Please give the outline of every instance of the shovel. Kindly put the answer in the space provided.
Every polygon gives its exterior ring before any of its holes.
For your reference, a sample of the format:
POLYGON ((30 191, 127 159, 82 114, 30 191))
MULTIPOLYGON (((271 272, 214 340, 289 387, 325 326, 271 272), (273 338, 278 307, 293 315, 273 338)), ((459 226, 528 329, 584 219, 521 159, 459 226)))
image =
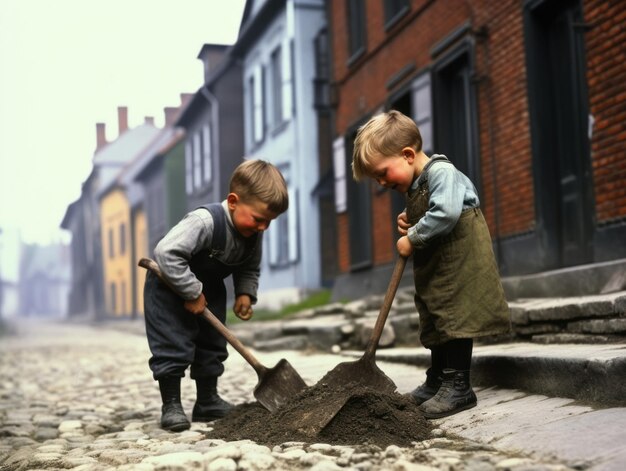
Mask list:
MULTIPOLYGON (((264 367, 259 361, 209 309, 205 307, 203 315, 217 331, 221 333, 230 344, 237 350, 256 372, 258 376, 258 382, 253 392, 254 396, 261 405, 271 412, 274 412, 300 392, 306 388, 305 382, 288 361, 282 358, 273 368, 264 367)), ((149 258, 142 258, 138 263, 138 265, 151 271, 176 294, 176 289, 165 279, 157 263, 149 258)))
POLYGON ((394 297, 403 273, 406 263, 406 257, 400 256, 397 261, 373 330, 366 346, 364 354, 359 360, 340 363, 323 377, 318 383, 329 386, 331 393, 320 407, 304 413, 295 426, 299 430, 311 435, 315 435, 325 427, 341 409, 358 388, 366 387, 381 392, 393 393, 396 389, 396 385, 375 363, 375 353, 394 297))

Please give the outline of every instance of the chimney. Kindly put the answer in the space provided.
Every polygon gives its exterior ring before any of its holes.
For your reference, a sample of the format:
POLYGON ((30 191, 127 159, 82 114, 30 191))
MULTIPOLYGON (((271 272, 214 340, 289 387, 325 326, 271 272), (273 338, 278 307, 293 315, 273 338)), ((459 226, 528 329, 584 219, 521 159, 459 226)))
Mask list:
POLYGON ((145 116, 144 120, 145 124, 148 124, 154 126, 154 117, 150 116, 145 116))
POLYGON ((127 107, 123 106, 119 106, 121 107, 118 107, 118 119, 119 131, 118 135, 122 135, 124 133, 128 130, 128 111, 127 107))
POLYGON ((204 74, 204 82, 207 83, 212 73, 222 61, 228 46, 224 45, 210 44, 204 44, 201 49, 197 57, 199 59, 203 62, 204 74))
POLYGON ((105 130, 105 123, 96 123, 97 141, 96 151, 100 149, 106 145, 107 144, 105 130))
POLYGON ((177 117, 180 109, 177 107, 165 107, 164 110, 164 118, 165 127, 173 127, 177 117))
POLYGON ((181 104, 181 109, 184 109, 194 96, 194 94, 192 93, 182 93, 180 94, 181 104))

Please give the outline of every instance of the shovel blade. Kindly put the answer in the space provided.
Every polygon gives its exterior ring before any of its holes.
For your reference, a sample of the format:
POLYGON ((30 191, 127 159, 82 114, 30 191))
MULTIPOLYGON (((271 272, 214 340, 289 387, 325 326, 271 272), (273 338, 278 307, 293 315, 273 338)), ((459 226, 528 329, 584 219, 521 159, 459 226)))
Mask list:
POLYGON ((344 406, 349 399, 364 388, 372 389, 379 392, 394 392, 397 388, 395 384, 374 362, 362 358, 356 361, 340 363, 320 380, 319 385, 326 386, 324 395, 328 396, 314 408, 302 414, 295 425, 297 429, 309 435, 317 435, 323 428, 327 426, 330 422, 344 406))
POLYGON ((252 393, 259 403, 272 413, 288 402, 307 387, 304 381, 290 363, 286 359, 281 359, 273 368, 269 368, 259 375, 259 382, 252 393))

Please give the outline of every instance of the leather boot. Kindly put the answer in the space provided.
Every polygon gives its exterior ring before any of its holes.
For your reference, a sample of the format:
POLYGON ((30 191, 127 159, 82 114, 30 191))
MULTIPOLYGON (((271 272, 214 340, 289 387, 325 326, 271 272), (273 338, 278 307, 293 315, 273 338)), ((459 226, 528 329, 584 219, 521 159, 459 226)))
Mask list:
POLYGON ((177 432, 189 429, 191 425, 185 414, 181 403, 180 390, 180 386, 181 378, 170 376, 158 379, 163 405, 162 404, 161 427, 165 430, 177 432))
POLYGON ((434 396, 438 391, 442 383, 442 379, 441 372, 434 371, 432 367, 426 371, 426 381, 408 394, 406 395, 414 400, 417 405, 420 405, 434 396))
POLYGON ((192 414, 192 421, 197 422, 209 422, 225 416, 234 406, 221 398, 217 391, 217 377, 210 377, 208 378, 196 378, 197 400, 194 406, 192 414))
POLYGON ((470 371, 466 370, 462 371, 450 369, 443 369, 443 380, 440 389, 433 397, 422 404, 419 409, 427 419, 433 419, 445 417, 476 406, 477 402, 476 396, 470 385, 470 371))

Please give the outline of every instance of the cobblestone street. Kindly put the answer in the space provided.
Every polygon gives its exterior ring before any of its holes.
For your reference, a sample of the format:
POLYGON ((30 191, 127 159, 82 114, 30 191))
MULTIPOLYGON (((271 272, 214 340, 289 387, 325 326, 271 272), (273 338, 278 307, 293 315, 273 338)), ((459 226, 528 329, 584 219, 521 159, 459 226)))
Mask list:
MULTIPOLYGON (((494 447, 485 442, 467 440, 436 427, 431 439, 408 448, 393 446, 383 449, 372 446, 339 446, 321 443, 285 443, 272 449, 248 441, 228 442, 212 437, 210 424, 193 424, 191 430, 181 433, 165 432, 159 428, 160 396, 147 365, 149 354, 146 341, 139 331, 132 333, 123 331, 129 324, 106 325, 101 327, 31 321, 19 325, 18 335, 0 338, 0 470, 56 469, 105 470, 113 469, 162 470, 194 469, 217 470, 429 470, 550 470, 587 469, 587 464, 531 457, 521 452, 494 447)), ((271 366, 281 358, 287 358, 310 386, 345 358, 328 354, 283 351, 270 353, 258 352, 263 364, 271 366)), ((257 375, 236 352, 232 351, 218 388, 225 398, 235 403, 251 402, 257 375)), ((423 369, 404 364, 381 363, 381 368, 397 383, 400 393, 412 389, 423 377, 423 369)), ((195 399, 195 386, 189 378, 183 380, 183 404, 189 415, 195 399)))

